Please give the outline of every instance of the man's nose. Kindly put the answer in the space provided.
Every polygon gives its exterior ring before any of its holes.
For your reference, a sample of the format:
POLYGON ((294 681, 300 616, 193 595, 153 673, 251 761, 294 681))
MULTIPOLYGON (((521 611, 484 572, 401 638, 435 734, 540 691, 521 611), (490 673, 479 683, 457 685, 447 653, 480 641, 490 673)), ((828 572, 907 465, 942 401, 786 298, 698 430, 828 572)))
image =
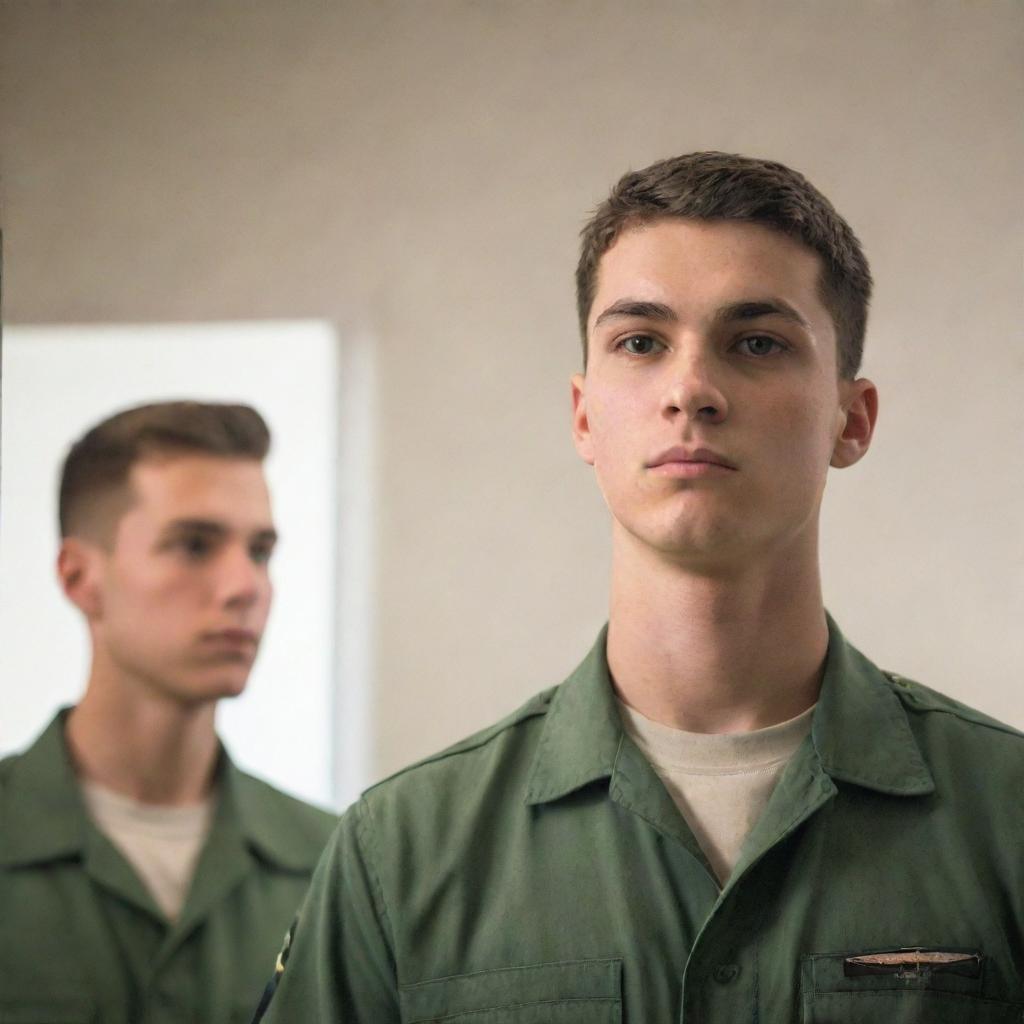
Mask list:
POLYGON ((254 561, 247 547, 243 545, 231 545, 222 555, 218 569, 217 586, 219 602, 225 606, 240 607, 248 607, 256 603, 269 588, 269 583, 265 566, 254 561))
POLYGON ((683 418, 689 420, 720 423, 728 416, 728 403, 715 368, 712 354, 702 350, 682 352, 668 368, 669 375, 662 403, 664 413, 669 419, 683 418))

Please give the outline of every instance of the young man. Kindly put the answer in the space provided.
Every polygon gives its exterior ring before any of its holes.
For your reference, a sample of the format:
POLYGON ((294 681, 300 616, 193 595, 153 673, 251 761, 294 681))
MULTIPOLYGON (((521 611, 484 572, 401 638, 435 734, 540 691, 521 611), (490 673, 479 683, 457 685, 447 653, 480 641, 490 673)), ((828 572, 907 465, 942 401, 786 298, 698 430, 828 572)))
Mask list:
POLYGON ((301 898, 335 819, 286 795, 234 768, 214 730, 216 702, 243 692, 272 603, 268 565, 276 538, 262 465, 271 438, 262 417, 248 406, 175 402, 136 407, 99 423, 71 448, 61 477, 59 577, 65 593, 86 618, 93 658, 85 694, 75 708, 61 711, 29 751, 0 763, 0 1021, 235 1023, 250 1015, 272 958, 301 898))
POLYGON ((314 877, 267 1020, 472 1024, 717 1022, 1020 1021, 1024 1012, 1024 817, 1024 736, 908 679, 882 672, 849 645, 823 609, 818 562, 818 519, 827 470, 856 463, 869 449, 878 406, 875 385, 857 377, 870 289, 869 270, 851 228, 803 177, 780 164, 699 152, 624 176, 585 230, 577 280, 586 372, 572 379, 574 441, 581 457, 593 467, 612 516, 613 567, 608 628, 573 675, 499 724, 371 789, 347 812, 314 877))

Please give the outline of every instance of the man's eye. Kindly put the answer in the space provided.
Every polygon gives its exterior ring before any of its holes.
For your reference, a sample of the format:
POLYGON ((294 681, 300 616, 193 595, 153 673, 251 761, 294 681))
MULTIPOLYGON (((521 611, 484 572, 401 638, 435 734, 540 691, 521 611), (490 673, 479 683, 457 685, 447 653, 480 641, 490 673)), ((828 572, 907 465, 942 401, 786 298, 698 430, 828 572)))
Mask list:
POLYGON ((211 545, 208 539, 200 535, 183 537, 180 542, 180 546, 187 556, 191 559, 200 559, 206 556, 211 550, 211 545))
POLYGON ((746 354, 754 356, 766 356, 784 348, 783 344, 768 336, 749 336, 740 340, 738 345, 746 354))
POLYGON ((259 564, 266 564, 270 559, 273 551, 273 547, 269 545, 255 545, 250 548, 250 556, 253 562, 259 564))
POLYGON ((644 335, 633 335, 627 337, 620 342, 620 347, 630 354, 641 356, 651 354, 655 349, 659 343, 655 339, 650 336, 644 335))

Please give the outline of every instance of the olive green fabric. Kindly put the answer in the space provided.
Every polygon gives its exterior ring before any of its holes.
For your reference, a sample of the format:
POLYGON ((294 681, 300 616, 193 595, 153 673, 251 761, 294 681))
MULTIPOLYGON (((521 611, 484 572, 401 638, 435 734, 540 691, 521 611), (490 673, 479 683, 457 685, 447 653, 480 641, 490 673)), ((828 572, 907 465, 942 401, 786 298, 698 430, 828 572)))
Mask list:
POLYGON ((728 882, 721 890, 690 831, 655 773, 623 731, 615 708, 602 637, 578 670, 561 686, 541 694, 504 722, 370 789, 344 816, 315 874, 266 1023, 448 1024, 785 1024, 876 1024, 1007 1024, 1024 1020, 1024 812, 1024 736, 921 686, 880 671, 848 645, 830 621, 829 654, 811 733, 788 765, 728 882), (982 953, 978 976, 924 967, 849 977, 844 963, 851 954, 912 946, 982 953))
POLYGON ((337 819, 290 797, 239 771, 224 754, 218 771, 219 802, 181 917, 170 925, 124 858, 88 818, 63 740, 63 711, 27 752, 0 762, 0 1022, 7 1024, 231 1024, 249 1021, 277 952, 306 889, 315 863, 337 819))

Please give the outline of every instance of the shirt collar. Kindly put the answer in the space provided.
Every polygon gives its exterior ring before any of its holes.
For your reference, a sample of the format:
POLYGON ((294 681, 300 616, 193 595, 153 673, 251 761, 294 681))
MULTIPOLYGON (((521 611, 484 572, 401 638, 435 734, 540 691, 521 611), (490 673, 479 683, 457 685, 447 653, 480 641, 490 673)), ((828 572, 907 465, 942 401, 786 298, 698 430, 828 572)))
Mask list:
MULTIPOLYGON (((77 781, 64 738, 65 721, 70 708, 61 708, 38 739, 22 754, 11 759, 5 780, 0 774, 0 866, 26 865, 83 856, 92 826, 77 781)), ((317 863, 323 839, 296 830, 294 817, 287 814, 286 801, 268 785, 240 771, 222 747, 218 776, 219 799, 212 828, 238 835, 259 857, 285 870, 310 871, 317 863)))
POLYGON ((0 774, 0 865, 14 866, 74 857, 84 852, 89 826, 89 821, 64 741, 64 721, 69 709, 64 707, 57 713, 37 740, 22 754, 11 759, 5 777, 0 774))
MULTIPOLYGON (((934 783, 910 727, 905 710, 885 674, 846 641, 835 622, 828 616, 829 643, 820 697, 812 721, 812 740, 823 770, 833 778, 891 795, 918 796, 934 792, 934 783)), ((583 663, 556 690, 547 713, 529 779, 526 798, 528 805, 554 801, 588 784, 612 776, 623 739, 623 728, 615 703, 606 654, 607 627, 603 628, 583 663)))
POLYGON ((920 796, 934 792, 935 784, 911 729, 906 711, 887 676, 844 638, 833 619, 828 616, 829 645, 819 703, 812 720, 812 736, 823 770, 833 778, 891 795, 920 796))
POLYGON ((286 871, 311 872, 317 863, 324 844, 324 835, 300 828, 291 800, 265 783, 241 771, 223 750, 219 781, 221 796, 217 814, 220 821, 230 821, 258 856, 273 865, 286 871))
POLYGON ((624 733, 615 703, 606 656, 607 625, 601 631, 593 647, 580 665, 555 691, 545 718, 527 789, 527 804, 538 804, 557 799, 589 783, 611 777, 624 733))

